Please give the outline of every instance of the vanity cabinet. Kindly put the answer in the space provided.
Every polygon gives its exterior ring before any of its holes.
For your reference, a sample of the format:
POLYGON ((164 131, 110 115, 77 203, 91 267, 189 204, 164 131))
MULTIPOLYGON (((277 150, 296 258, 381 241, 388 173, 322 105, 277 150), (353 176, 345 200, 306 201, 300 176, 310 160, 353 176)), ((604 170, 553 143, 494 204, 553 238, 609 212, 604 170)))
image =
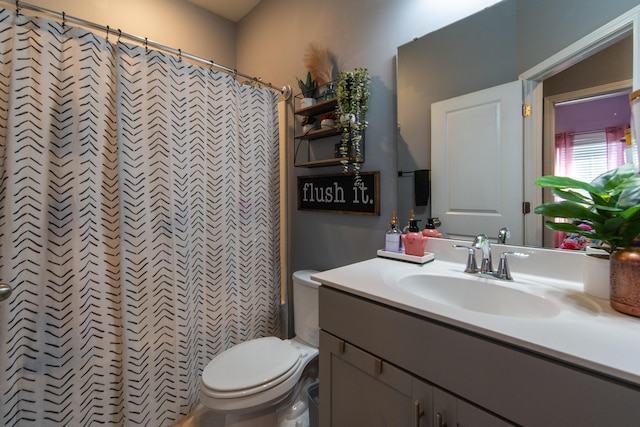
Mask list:
POLYGON ((329 373, 330 401, 329 421, 322 419, 322 426, 343 427, 361 426, 374 427, 397 426, 428 427, 463 426, 486 427, 506 427, 514 425, 508 423, 401 369, 322 330, 320 335, 321 367, 329 373))
POLYGON ((542 353, 538 353, 440 321, 421 316, 323 285, 320 289, 320 426, 325 427, 393 425, 397 426, 470 427, 519 425, 530 426, 637 426, 640 419, 640 387, 580 367, 542 353))
MULTIPOLYGON (((306 133, 301 132, 294 135, 294 139, 296 144, 294 163, 296 167, 306 167, 310 168, 317 167, 341 165, 342 158, 335 153, 335 145, 340 143, 341 139, 341 132, 337 125, 330 128, 322 128, 314 129, 306 133), (316 143, 323 145, 314 150, 311 145, 316 143), (306 160, 300 160, 298 157, 306 153, 306 160), (303 153, 299 153, 300 144, 304 144, 303 153)), ((322 100, 310 106, 295 110, 295 115, 302 117, 315 117, 319 123, 319 117, 324 113, 335 112, 337 104, 337 99, 333 98, 328 100, 322 100)), ((359 163, 364 163, 364 134, 361 143, 361 157, 359 163)), ((348 161, 352 163, 356 160, 352 156, 348 161)))

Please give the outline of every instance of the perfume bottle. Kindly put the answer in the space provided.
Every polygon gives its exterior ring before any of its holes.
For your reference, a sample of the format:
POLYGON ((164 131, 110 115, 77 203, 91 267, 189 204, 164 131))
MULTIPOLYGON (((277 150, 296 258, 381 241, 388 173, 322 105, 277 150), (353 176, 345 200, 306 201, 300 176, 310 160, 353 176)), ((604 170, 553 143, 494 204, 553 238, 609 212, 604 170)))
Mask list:
POLYGON ((385 251, 394 252, 401 252, 401 237, 402 233, 397 227, 397 218, 394 210, 393 212, 389 228, 385 235, 385 251))

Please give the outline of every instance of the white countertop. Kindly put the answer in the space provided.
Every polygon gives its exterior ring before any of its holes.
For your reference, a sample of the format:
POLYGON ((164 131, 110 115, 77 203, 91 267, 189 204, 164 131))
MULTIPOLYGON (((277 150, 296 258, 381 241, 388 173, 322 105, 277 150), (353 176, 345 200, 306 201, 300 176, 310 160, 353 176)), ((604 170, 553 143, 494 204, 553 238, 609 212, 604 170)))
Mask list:
MULTIPOLYGON (((467 253, 449 250, 452 243, 465 243, 441 239, 430 239, 427 250, 435 253, 435 261, 422 265, 381 258, 376 258, 315 274, 311 277, 325 285, 431 319, 462 328, 629 382, 640 385, 640 318, 621 314, 610 308, 609 301, 582 293, 580 255, 540 249, 525 249, 531 255, 529 259, 511 259, 513 282, 477 278, 463 273, 467 253), (549 300, 560 308, 559 313, 551 317, 541 318, 513 317, 480 312, 435 302, 412 294, 400 288, 397 283, 400 278, 416 274, 443 275, 479 280, 523 291, 549 300)), ((510 249, 506 246, 495 245, 493 258, 496 265, 500 251, 510 249)))

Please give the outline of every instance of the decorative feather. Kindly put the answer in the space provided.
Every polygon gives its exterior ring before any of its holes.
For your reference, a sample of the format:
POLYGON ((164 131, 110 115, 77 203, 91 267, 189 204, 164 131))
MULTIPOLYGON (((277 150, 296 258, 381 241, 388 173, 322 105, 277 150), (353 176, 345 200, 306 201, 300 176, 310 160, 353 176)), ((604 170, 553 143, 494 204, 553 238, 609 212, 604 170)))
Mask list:
POLYGON ((318 82, 318 85, 322 85, 330 82, 335 79, 335 56, 329 52, 327 48, 315 43, 310 43, 304 57, 304 62, 307 69, 311 72, 312 78, 318 82))

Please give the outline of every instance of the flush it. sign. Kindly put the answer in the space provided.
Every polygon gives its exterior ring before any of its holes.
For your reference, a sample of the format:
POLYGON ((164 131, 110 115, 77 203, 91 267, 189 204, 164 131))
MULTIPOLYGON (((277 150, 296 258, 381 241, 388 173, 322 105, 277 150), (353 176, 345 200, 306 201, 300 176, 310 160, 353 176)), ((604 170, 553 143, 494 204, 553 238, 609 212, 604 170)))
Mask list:
POLYGON ((366 215, 379 215, 379 172, 360 172, 362 186, 355 186, 355 174, 346 174, 303 176, 297 177, 298 209, 303 210, 366 215))

